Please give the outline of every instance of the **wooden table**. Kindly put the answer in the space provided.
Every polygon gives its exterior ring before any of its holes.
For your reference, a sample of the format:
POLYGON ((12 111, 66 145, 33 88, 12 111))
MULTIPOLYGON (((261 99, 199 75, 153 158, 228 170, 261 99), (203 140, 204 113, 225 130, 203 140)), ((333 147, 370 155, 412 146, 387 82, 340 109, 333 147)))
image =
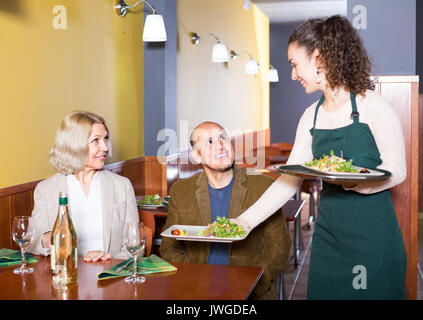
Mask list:
POLYGON ((50 268, 50 257, 35 256, 40 262, 31 265, 34 269, 34 274, 21 276, 13 274, 13 269, 18 266, 0 267, 0 300, 82 300, 237 300, 246 299, 254 288, 263 273, 263 268, 259 267, 212 265, 204 264, 171 263, 179 269, 173 272, 162 273, 146 275, 146 283, 136 285, 124 283, 124 277, 98 281, 95 275, 121 262, 123 260, 113 259, 103 262, 96 262, 86 263, 81 258, 78 262, 78 283, 66 290, 55 290, 52 285, 52 280, 50 268))

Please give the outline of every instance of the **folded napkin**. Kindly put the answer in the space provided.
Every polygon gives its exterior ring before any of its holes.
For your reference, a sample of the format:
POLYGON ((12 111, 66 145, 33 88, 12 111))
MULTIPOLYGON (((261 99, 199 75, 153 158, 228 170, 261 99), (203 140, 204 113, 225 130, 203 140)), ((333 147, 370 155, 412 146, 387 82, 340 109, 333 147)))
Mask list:
MULTIPOLYGON (((4 249, 0 249, 0 266, 3 266, 18 265, 22 263, 22 258, 20 250, 14 250, 3 248, 4 249)), ((34 263, 38 262, 38 259, 37 259, 30 254, 29 253, 25 253, 25 262, 28 263, 34 263)))
MULTIPOLYGON (((153 254, 148 257, 144 258, 138 258, 137 263, 137 274, 148 274, 164 272, 175 271, 178 269, 156 255, 153 254)), ((97 274, 97 278, 100 280, 132 275, 133 271, 133 263, 132 263, 125 267, 119 272, 115 271, 134 259, 130 258, 105 271, 101 272, 97 274)))

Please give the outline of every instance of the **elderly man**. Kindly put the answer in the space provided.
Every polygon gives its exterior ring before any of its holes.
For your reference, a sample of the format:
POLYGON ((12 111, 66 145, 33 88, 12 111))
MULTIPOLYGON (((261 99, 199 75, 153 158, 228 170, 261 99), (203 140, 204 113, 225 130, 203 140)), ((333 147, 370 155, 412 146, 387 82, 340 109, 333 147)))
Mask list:
MULTIPOLYGON (((165 229, 175 224, 190 225, 206 225, 214 221, 219 217, 236 218, 257 200, 273 181, 268 177, 260 175, 246 175, 245 170, 234 165, 234 156, 230 139, 222 126, 213 122, 203 122, 195 128, 191 135, 192 155, 195 160, 203 165, 203 172, 175 183, 170 190, 169 214, 167 219, 165 229)), ((239 241, 229 244, 202 242, 181 241, 169 238, 163 238, 160 250, 162 257, 170 261, 177 262, 202 263, 252 266, 260 266, 264 267, 264 274, 251 294, 250 299, 276 299, 274 281, 277 276, 284 268, 287 262, 291 243, 283 213, 279 211, 252 231, 245 240, 239 241)))

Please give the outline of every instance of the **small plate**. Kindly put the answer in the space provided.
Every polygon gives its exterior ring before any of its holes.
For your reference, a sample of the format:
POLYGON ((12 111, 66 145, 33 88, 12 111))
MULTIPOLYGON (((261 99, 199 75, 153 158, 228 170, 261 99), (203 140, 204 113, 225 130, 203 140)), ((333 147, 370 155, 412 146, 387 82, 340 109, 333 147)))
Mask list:
POLYGON ((143 200, 145 196, 138 196, 136 197, 137 203, 137 207, 141 209, 154 209, 159 208, 164 206, 163 201, 163 199, 159 199, 161 200, 161 204, 159 205, 148 204, 144 204, 142 205, 138 204, 138 201, 143 200))
POLYGON ((237 241, 245 239, 248 235, 250 230, 246 230, 246 234, 241 237, 226 238, 218 237, 212 237, 198 236, 199 231, 206 230, 207 226, 182 225, 181 225, 173 225, 161 233, 161 236, 171 238, 178 240, 192 241, 209 242, 231 243, 237 241), (189 235, 172 235, 171 232, 175 229, 181 229, 186 231, 189 235))

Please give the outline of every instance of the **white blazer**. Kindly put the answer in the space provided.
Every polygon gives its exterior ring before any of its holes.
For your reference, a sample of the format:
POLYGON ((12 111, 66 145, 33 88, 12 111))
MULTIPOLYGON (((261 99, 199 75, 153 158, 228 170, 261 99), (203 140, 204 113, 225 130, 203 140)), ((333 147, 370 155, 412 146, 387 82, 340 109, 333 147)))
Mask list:
MULTIPOLYGON (((106 170, 101 170, 99 173, 101 177, 102 209, 103 213, 103 245, 104 251, 110 253, 113 258, 124 259, 130 258, 123 244, 123 230, 126 222, 131 221, 139 221, 136 199, 132 185, 129 179, 106 170)), ((36 187, 34 193, 34 208, 32 214, 34 229, 34 233, 33 240, 26 250, 29 252, 38 255, 46 255, 48 254, 41 244, 41 238, 43 234, 52 230, 58 213, 59 201, 59 195, 62 190, 68 193, 68 188, 66 176, 60 173, 56 174, 40 182, 36 187)))

